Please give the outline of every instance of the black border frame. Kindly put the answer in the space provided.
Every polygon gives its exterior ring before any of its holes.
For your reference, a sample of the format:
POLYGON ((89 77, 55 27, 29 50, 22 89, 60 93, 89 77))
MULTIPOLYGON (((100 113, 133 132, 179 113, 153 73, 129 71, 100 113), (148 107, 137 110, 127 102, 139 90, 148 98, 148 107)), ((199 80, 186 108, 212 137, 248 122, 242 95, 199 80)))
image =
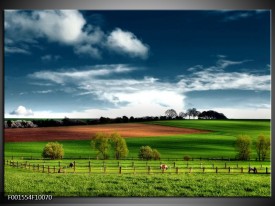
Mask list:
MULTIPOLYGON (((0 26, 1 30, 0 35, 0 63, 0 74, 0 100, 1 104, 0 109, 1 112, 0 125, 3 125, 4 111, 4 82, 3 84, 4 76, 4 39, 3 29, 4 27, 4 9, 67 9, 100 10, 214 10, 218 9, 233 10, 260 9, 264 9, 271 10, 271 43, 270 47, 271 53, 271 68, 273 67, 273 60, 275 59, 275 55, 272 51, 274 50, 275 44, 272 40, 272 33, 274 37, 275 30, 272 24, 274 19, 272 2, 275 2, 274 0, 2 0, 0 3, 1 7, 0 14, 0 26)), ((272 194, 271 198, 192 198, 118 198, 55 198, 51 201, 20 201, 8 201, 4 197, 4 175, 3 166, 4 156, 0 155, 0 161, 1 168, 0 171, 0 194, 1 192, 0 203, 5 203, 2 205, 43 205, 41 204, 76 205, 82 204, 85 205, 115 206, 122 205, 130 205, 137 206, 146 205, 150 206, 161 205, 170 205, 168 206, 185 205, 197 206, 206 205, 216 206, 225 205, 232 205, 236 206, 243 205, 255 206, 260 205, 271 205, 274 200, 273 189, 273 183, 271 187, 272 194)), ((3 155, 4 148, 3 137, 3 128, 0 132, 0 151, 3 155)), ((273 105, 272 104, 271 113, 271 121, 274 114, 273 105)), ((274 90, 275 83, 271 81, 272 90, 274 90)), ((272 120, 271 122, 271 128, 275 126, 272 120)), ((272 151, 271 158, 274 159, 274 154, 272 151)), ((273 140, 272 143, 271 141, 273 149, 275 145, 273 140)), ((275 136, 271 130, 272 139, 275 136)), ((271 91, 271 97, 273 103, 273 96, 271 91)), ((273 73, 271 69, 271 74, 273 78, 273 73)), ((273 173, 272 175, 272 183, 273 181, 273 173)), ((271 166, 273 170, 273 164, 271 166)))

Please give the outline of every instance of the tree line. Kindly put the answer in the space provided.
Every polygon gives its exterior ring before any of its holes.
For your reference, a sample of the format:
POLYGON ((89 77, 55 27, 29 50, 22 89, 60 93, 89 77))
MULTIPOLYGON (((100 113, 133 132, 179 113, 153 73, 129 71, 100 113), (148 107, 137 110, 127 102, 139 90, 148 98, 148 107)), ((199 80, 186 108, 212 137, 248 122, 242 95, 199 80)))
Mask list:
POLYGON ((119 123, 142 122, 150 121, 169 120, 184 120, 187 116, 190 120, 190 117, 194 118, 203 119, 228 119, 225 115, 212 110, 200 112, 195 108, 191 108, 184 112, 179 112, 179 114, 173 109, 168 109, 163 116, 155 116, 135 117, 131 116, 130 118, 126 116, 118 117, 117 118, 101 117, 97 119, 73 119, 66 117, 63 119, 44 119, 22 120, 4 120, 4 128, 24 128, 47 127, 65 126, 88 125, 102 124, 119 123))

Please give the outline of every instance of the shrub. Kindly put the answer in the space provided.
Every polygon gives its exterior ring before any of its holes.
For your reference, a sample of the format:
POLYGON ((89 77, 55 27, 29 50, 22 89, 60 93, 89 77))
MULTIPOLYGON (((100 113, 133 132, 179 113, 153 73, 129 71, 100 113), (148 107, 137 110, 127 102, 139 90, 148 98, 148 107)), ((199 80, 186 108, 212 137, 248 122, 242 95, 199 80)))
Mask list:
POLYGON ((155 149, 153 149, 149 146, 142 146, 139 151, 138 157, 141 159, 149 160, 153 159, 156 160, 160 159, 160 153, 155 149))
POLYGON ((151 147, 147 146, 142 146, 139 151, 138 157, 141 159, 149 160, 152 159, 152 151, 151 147))
POLYGON ((155 160, 159 160, 160 158, 160 153, 155 149, 153 149, 152 152, 152 158, 155 160))
POLYGON ((50 142, 48 143, 47 143, 43 150, 42 155, 43 158, 58 159, 62 159, 62 158, 64 155, 64 150, 62 144, 60 144, 57 142, 50 142))
POLYGON ((191 158, 191 156, 187 155, 186 155, 182 158, 186 161, 189 161, 191 158))

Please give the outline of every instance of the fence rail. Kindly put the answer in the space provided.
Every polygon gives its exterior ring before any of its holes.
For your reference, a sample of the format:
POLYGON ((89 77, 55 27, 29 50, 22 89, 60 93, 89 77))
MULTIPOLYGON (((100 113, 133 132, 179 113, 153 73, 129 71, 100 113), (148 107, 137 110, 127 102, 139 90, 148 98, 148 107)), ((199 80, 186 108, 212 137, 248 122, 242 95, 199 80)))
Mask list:
POLYGON ((241 166, 240 168, 238 164, 233 166, 226 163, 222 166, 209 165, 203 165, 202 163, 197 165, 177 165, 176 162, 167 170, 158 168, 160 166, 156 164, 148 164, 148 161, 146 164, 140 165, 134 162, 130 165, 122 166, 119 161, 117 164, 113 163, 107 165, 104 161, 100 163, 94 164, 93 162, 89 161, 85 163, 79 163, 75 161, 71 162, 70 165, 59 162, 55 163, 47 164, 39 162, 39 163, 27 161, 22 161, 6 160, 5 164, 14 168, 30 170, 32 171, 46 173, 75 173, 98 174, 162 174, 166 173, 171 174, 196 173, 216 173, 241 174, 245 173, 258 174, 270 174, 270 168, 262 165, 257 168, 250 165, 250 163, 247 167, 241 166))

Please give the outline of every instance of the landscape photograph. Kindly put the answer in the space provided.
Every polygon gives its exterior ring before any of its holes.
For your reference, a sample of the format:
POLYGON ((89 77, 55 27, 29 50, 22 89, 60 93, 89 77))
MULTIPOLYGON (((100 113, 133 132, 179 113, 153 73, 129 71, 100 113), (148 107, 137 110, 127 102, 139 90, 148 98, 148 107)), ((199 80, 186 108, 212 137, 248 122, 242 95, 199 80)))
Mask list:
POLYGON ((55 197, 262 197, 267 198, 271 197, 271 63, 270 55, 271 35, 270 10, 98 10, 5 10, 4 15, 4 187, 5 196, 12 200, 50 200, 55 197))

